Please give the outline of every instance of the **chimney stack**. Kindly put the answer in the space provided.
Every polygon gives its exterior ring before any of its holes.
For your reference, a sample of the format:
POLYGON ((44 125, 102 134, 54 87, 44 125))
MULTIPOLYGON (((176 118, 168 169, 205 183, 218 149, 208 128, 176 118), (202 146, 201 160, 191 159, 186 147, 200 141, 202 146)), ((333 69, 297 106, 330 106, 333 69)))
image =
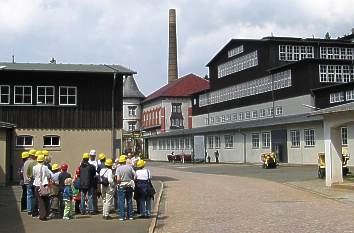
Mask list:
POLYGON ((177 47, 176 26, 176 13, 175 9, 169 9, 169 46, 168 75, 168 83, 170 83, 178 79, 177 57, 177 47))

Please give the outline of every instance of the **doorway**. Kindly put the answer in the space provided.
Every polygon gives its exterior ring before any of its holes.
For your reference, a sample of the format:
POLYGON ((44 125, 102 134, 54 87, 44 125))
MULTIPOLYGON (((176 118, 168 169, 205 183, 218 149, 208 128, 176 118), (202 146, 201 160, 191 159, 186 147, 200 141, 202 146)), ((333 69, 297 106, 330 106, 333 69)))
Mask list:
POLYGON ((283 129, 279 130, 275 130, 271 131, 271 150, 277 154, 277 158, 279 162, 286 163, 288 162, 287 147, 287 131, 283 129))

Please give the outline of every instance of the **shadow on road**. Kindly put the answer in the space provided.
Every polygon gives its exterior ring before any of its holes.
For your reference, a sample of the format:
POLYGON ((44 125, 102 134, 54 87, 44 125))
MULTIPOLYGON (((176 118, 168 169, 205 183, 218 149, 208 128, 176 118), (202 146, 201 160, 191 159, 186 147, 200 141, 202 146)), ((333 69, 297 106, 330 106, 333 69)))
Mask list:
POLYGON ((172 181, 178 181, 178 179, 172 177, 164 176, 154 176, 153 175, 152 180, 158 180, 163 182, 172 181))

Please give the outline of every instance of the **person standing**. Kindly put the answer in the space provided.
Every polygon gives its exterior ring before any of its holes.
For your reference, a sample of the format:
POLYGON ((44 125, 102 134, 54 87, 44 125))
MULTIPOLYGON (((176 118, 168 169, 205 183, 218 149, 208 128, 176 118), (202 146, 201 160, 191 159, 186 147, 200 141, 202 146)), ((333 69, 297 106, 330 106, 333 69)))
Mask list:
POLYGON ((135 172, 132 166, 131 165, 126 163, 127 159, 126 156, 122 155, 119 158, 119 162, 120 166, 118 167, 116 171, 116 175, 118 187, 118 205, 120 220, 122 221, 126 219, 132 220, 133 218, 133 206, 132 199, 134 182, 135 176, 135 172), (125 201, 127 202, 127 206, 125 205, 125 201))
POLYGON ((73 198, 75 202, 75 214, 80 214, 80 205, 81 199, 80 182, 80 167, 78 167, 75 172, 75 175, 73 181, 73 198))
POLYGON ((60 213, 59 195, 59 182, 60 168, 58 164, 56 163, 55 163, 51 166, 52 168, 52 176, 50 186, 51 186, 50 203, 50 211, 49 218, 53 219, 58 218, 59 218, 60 213))
POLYGON ((97 206, 99 193, 97 180, 99 172, 98 174, 98 170, 99 168, 98 166, 98 162, 96 159, 96 150, 92 149, 89 153, 90 158, 88 162, 95 167, 95 172, 96 172, 95 176, 96 176, 94 180, 94 185, 92 194, 93 206, 94 209, 92 213, 90 214, 97 214, 97 210, 98 208, 97 206))
POLYGON ((151 178, 151 174, 149 170, 145 168, 145 162, 144 160, 140 160, 137 162, 137 166, 138 170, 136 172, 136 186, 135 191, 137 194, 139 198, 139 205, 141 217, 146 218, 152 217, 151 216, 151 198, 152 198, 149 193, 149 183, 151 178))
POLYGON ((65 181, 67 178, 71 178, 71 175, 68 171, 67 173, 68 168, 68 164, 64 163, 60 165, 61 171, 59 175, 59 200, 60 218, 63 217, 63 216, 65 205, 63 198, 63 193, 65 186, 65 181))
POLYGON ((26 211, 27 209, 27 185, 24 180, 24 165, 28 159, 29 158, 29 154, 26 150, 24 153, 23 151, 21 155, 22 161, 22 162, 21 166, 19 170, 20 184, 22 188, 21 205, 21 211, 26 211))
POLYGON ((219 153, 217 149, 214 154, 216 162, 217 163, 219 163, 219 153))
POLYGON ((100 153, 98 157, 97 173, 100 174, 100 170, 105 167, 106 155, 104 153, 100 153))
POLYGON ((64 189, 63 194, 63 198, 65 205, 63 217, 63 219, 67 220, 72 219, 74 215, 73 206, 73 198, 72 183, 72 179, 70 178, 66 178, 64 181, 65 186, 64 189))
POLYGON ((93 198, 93 193, 95 189, 96 181, 95 183, 96 170, 94 166, 89 163, 89 155, 88 153, 84 153, 82 157, 83 159, 80 166, 80 180, 81 200, 81 204, 80 208, 81 210, 81 214, 86 214, 86 207, 85 203, 86 199, 86 194, 88 197, 88 210, 90 214, 94 214, 93 198))
POLYGON ((107 159, 105 162, 105 167, 100 170, 100 177, 102 177, 103 178, 101 186, 102 199, 103 207, 103 219, 104 219, 108 220, 112 218, 109 215, 110 210, 113 204, 113 201, 115 189, 115 184, 112 171, 112 167, 113 163, 112 159, 107 159))
POLYGON ((38 164, 33 167, 33 174, 34 180, 33 184, 35 187, 35 195, 38 202, 39 212, 39 219, 43 221, 47 220, 49 201, 49 196, 47 195, 40 196, 40 188, 48 186, 51 175, 52 174, 48 167, 43 164, 45 159, 43 154, 39 153, 37 156, 37 160, 38 164))

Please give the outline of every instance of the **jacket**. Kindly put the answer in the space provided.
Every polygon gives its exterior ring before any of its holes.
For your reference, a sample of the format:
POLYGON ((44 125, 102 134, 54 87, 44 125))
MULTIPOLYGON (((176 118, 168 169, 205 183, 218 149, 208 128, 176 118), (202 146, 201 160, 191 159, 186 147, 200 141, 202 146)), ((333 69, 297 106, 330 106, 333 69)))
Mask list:
POLYGON ((90 164, 86 161, 83 161, 80 166, 80 189, 87 189, 91 188, 95 186, 95 179, 96 171, 95 166, 94 166, 90 164))

